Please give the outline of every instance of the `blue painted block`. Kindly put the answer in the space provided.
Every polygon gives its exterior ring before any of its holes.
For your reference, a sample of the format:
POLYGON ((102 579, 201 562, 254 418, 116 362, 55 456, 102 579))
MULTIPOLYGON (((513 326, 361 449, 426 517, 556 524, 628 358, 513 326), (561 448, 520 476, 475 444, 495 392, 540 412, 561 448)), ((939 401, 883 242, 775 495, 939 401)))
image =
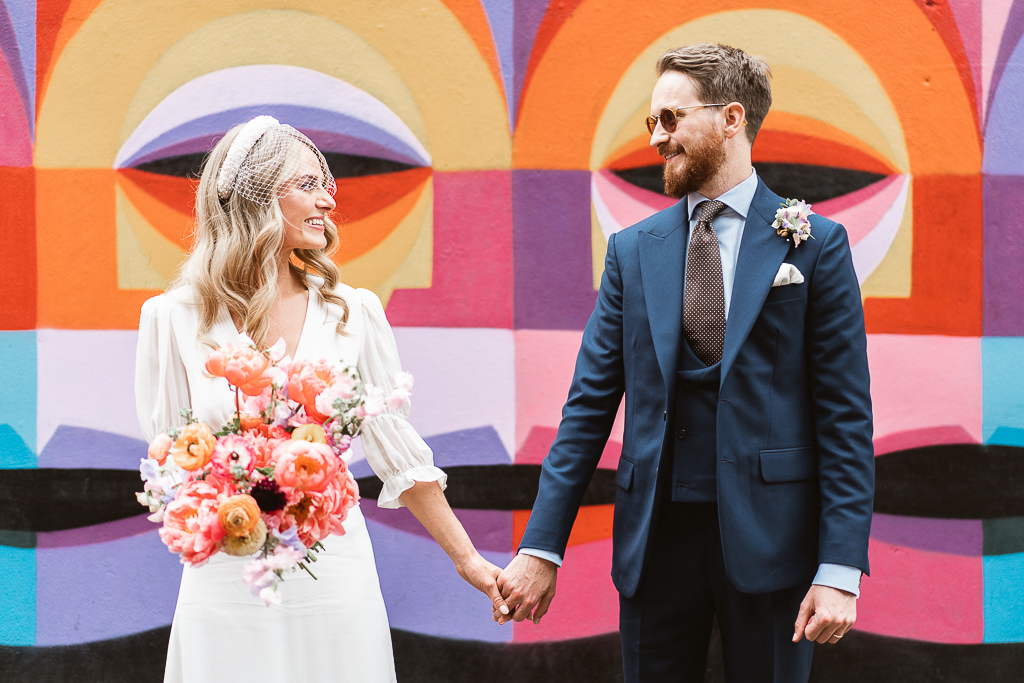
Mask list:
POLYGON ((0 573, 3 577, 3 590, 0 590, 0 615, 4 615, 0 622, 0 645, 9 646, 26 646, 35 644, 36 621, 36 592, 35 588, 36 572, 35 550, 0 546, 0 573))
POLYGON ((983 557, 984 587, 984 642, 999 643, 1024 642, 1024 562, 1024 552, 1006 555, 988 556, 983 557))
POLYGON ((0 469, 12 469, 33 468, 37 467, 36 448, 37 359, 36 331, 0 331, 0 469))
POLYGON ((982 430, 984 442, 1005 445, 1024 445, 1024 376, 1024 337, 985 337, 981 339, 983 383, 983 421, 982 430))

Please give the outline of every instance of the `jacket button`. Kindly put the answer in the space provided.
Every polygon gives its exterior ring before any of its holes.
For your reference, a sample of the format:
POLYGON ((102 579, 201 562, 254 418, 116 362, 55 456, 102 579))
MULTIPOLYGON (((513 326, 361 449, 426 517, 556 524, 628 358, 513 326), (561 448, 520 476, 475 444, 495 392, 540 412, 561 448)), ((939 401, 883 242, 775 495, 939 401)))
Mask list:
POLYGON ((681 429, 678 434, 678 438, 682 440, 686 438, 687 437, 687 433, 685 429, 681 429))

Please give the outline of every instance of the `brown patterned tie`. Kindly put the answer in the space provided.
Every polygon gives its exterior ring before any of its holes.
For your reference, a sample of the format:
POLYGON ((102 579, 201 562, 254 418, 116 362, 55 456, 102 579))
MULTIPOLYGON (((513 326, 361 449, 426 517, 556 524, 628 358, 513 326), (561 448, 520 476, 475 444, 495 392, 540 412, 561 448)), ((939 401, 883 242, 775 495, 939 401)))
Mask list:
POLYGON ((696 356, 707 365, 713 365, 722 359, 726 325, 723 276, 720 251, 716 234, 712 226, 712 219, 727 207, 724 203, 712 200, 703 202, 697 206, 699 216, 688 245, 685 284, 683 328, 686 337, 696 356))

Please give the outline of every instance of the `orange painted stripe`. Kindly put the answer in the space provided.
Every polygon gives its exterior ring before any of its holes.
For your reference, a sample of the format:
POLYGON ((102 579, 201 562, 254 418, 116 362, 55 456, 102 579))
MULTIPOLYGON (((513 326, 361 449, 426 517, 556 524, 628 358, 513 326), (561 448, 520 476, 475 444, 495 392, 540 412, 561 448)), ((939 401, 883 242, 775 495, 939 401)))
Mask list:
POLYGON ((118 170, 118 184, 132 204, 160 234, 187 251, 191 248, 191 236, 194 225, 194 215, 191 210, 194 203, 195 193, 193 181, 187 179, 157 175, 140 171, 118 170), (168 202, 161 201, 161 196, 181 206, 183 204, 188 208, 184 211, 168 202), (141 186, 134 181, 144 180, 141 186))
POLYGON ((35 206, 36 181, 34 168, 0 167, 0 330, 30 330, 36 328, 37 310, 37 298, 35 206))
MULTIPOLYGON (((613 513, 614 505, 607 505, 581 506, 569 538, 568 545, 572 546, 610 538, 612 534, 613 513)), ((513 514, 513 537, 512 550, 514 551, 519 547, 531 514, 531 510, 515 510, 513 514)))
POLYGON ((429 167, 380 176, 370 176, 339 181, 337 200, 338 206, 334 216, 339 230, 341 245, 334 258, 340 263, 344 264, 370 251, 395 230, 401 221, 412 209, 420 197, 431 172, 429 167), (387 192, 373 192, 385 188, 387 192), (342 216, 349 216, 348 220, 341 220, 342 216), (367 198, 378 201, 367 203, 367 198), (382 197, 390 200, 386 202, 381 201, 382 197), (404 177, 400 179, 393 178, 400 175, 404 177), (395 180, 403 180, 401 185, 395 180))

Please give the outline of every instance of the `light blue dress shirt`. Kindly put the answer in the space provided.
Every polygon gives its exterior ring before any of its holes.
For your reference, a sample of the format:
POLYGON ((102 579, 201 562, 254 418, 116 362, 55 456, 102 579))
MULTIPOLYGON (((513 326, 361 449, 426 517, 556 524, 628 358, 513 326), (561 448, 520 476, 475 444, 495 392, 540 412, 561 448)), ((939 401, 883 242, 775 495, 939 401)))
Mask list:
MULTIPOLYGON (((728 318, 739 250, 748 212, 758 185, 757 173, 753 171, 749 177, 717 198, 727 206, 713 220, 713 226, 717 236, 721 254, 726 318, 728 318)), ((847 591, 859 597, 860 570, 851 566, 822 563, 812 583, 847 591)), ((690 218, 688 231, 691 235, 697 222, 698 214, 696 207, 708 198, 696 192, 687 194, 688 214, 690 218)), ((535 556, 553 562, 559 567, 562 563, 562 557, 553 552, 531 548, 520 548, 519 553, 535 556)))

